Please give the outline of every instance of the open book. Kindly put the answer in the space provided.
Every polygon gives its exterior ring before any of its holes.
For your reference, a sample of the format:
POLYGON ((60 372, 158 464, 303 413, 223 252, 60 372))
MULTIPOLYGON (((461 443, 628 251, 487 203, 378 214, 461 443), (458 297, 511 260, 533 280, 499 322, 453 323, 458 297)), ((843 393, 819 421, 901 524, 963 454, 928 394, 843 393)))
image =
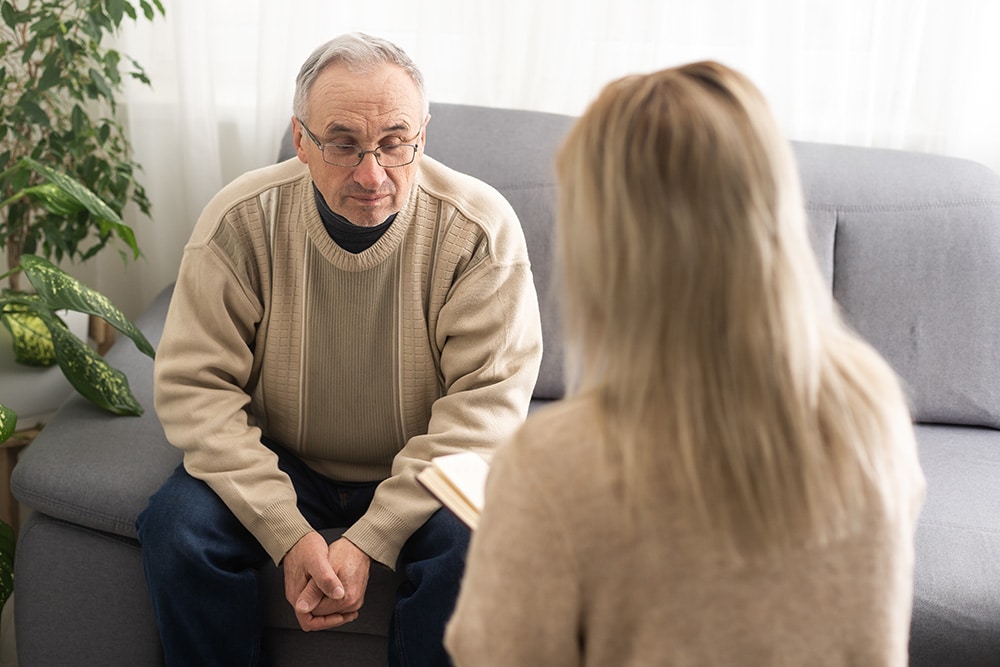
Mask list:
POLYGON ((479 454, 472 452, 462 452, 433 458, 431 464, 417 475, 417 479, 447 508, 472 529, 476 528, 484 500, 485 483, 489 468, 488 462, 479 454))

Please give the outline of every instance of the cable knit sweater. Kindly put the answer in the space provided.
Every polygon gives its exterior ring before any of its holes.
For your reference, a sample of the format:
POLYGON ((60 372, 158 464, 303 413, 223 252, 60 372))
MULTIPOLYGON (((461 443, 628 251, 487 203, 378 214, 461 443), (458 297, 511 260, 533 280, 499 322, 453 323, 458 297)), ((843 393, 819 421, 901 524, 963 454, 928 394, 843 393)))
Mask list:
POLYGON ((260 437, 266 435, 293 451, 317 471, 340 481, 381 481, 370 509, 344 535, 377 561, 394 568, 402 544, 440 506, 414 479, 432 456, 465 449, 490 450, 524 420, 542 354, 539 315, 523 234, 512 208, 494 189, 424 156, 407 202, 388 231, 370 249, 355 255, 337 246, 322 226, 307 168, 295 159, 250 173, 223 189, 204 210, 186 247, 155 364, 155 407, 169 440, 184 451, 184 466, 194 476, 206 481, 277 562, 311 528, 296 508, 295 492, 260 437))

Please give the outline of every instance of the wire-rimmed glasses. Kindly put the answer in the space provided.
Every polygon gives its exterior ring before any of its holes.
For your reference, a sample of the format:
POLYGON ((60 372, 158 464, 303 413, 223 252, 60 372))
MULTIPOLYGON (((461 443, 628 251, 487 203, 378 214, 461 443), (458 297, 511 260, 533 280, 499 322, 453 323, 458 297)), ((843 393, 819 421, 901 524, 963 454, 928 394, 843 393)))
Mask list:
MULTIPOLYGON (((404 142, 385 144, 374 149, 366 150, 356 144, 321 143, 307 127, 302 120, 298 119, 306 135, 316 146, 321 152, 324 162, 333 166, 348 167, 355 167, 361 164, 366 154, 373 154, 378 164, 384 168, 393 168, 405 166, 413 162, 420 143, 408 143, 404 142)), ((419 137, 419 133, 412 139, 419 137)))

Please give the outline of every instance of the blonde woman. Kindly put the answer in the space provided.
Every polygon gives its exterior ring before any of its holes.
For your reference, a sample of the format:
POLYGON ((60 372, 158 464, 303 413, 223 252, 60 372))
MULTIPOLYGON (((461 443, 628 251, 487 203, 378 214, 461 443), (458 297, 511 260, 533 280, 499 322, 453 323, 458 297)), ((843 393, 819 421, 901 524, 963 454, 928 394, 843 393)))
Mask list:
POLYGON ((643 665, 906 665, 911 604, 914 527, 924 490, 907 406, 897 380, 885 362, 842 323, 810 249, 795 163, 760 92, 742 75, 717 63, 703 62, 612 82, 575 125, 557 159, 561 189, 559 236, 574 391, 562 402, 531 417, 517 436, 496 453, 479 530, 474 534, 461 596, 448 630, 447 645, 457 665, 643 665))

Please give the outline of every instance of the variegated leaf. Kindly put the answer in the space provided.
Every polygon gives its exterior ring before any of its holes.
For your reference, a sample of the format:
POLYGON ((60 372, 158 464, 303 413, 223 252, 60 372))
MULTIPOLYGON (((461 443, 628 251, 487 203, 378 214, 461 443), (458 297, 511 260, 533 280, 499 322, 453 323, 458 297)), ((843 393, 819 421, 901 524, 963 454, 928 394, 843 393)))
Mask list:
POLYGON ((0 405, 0 443, 2 443, 12 436, 16 428, 17 416, 13 410, 1 404, 0 405))
POLYGON ((22 258, 21 265, 38 294, 53 310, 69 309, 101 317, 116 329, 134 341, 139 350, 151 357, 155 357, 155 351, 141 331, 105 296, 83 284, 57 267, 49 261, 35 255, 25 254, 22 258))
POLYGON ((53 315, 43 316, 51 334, 57 360, 66 378, 79 393, 96 405, 116 414, 129 415, 141 415, 143 409, 131 392, 127 379, 124 374, 112 367, 85 343, 69 331, 61 321, 53 315))
POLYGON ((24 189, 23 194, 31 197, 40 204, 46 211, 59 216, 67 216, 74 215, 85 208, 78 200, 53 183, 42 183, 44 184, 24 189))
POLYGON ((21 364, 35 366, 53 366, 56 362, 55 351, 49 329, 36 313, 29 311, 26 307, 8 304, 0 314, 0 318, 11 333, 16 361, 21 364))
POLYGON ((71 177, 33 159, 25 157, 20 162, 43 176, 50 182, 58 187, 84 207, 94 216, 117 225, 124 225, 120 216, 92 191, 80 182, 71 177))

